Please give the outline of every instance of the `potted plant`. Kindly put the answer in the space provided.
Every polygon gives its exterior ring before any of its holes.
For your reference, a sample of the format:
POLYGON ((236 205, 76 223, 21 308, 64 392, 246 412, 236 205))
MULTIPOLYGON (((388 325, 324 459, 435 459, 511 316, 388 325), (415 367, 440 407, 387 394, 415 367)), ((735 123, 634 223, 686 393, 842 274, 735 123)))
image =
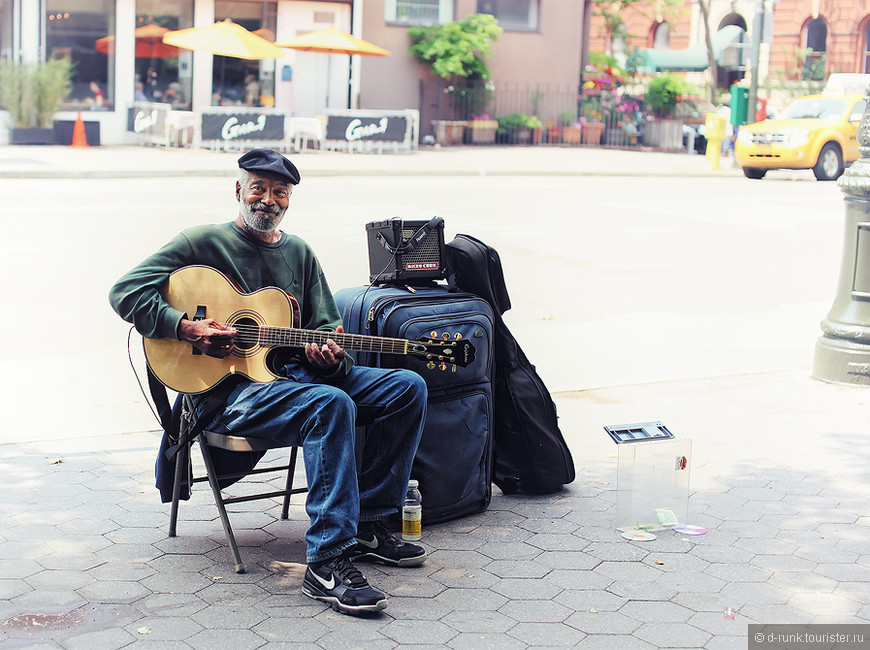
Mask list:
POLYGON ((70 92, 73 64, 67 57, 50 59, 40 64, 0 61, 0 105, 9 112, 11 124, 10 140, 11 144, 55 144, 53 117, 70 92))
POLYGON ((650 81, 645 98, 648 109, 652 112, 654 119, 645 126, 645 140, 644 144, 665 149, 682 149, 682 121, 675 118, 679 97, 687 92, 689 88, 683 79, 672 74, 668 74, 655 77, 650 81))
MULTIPOLYGON (((492 45, 503 32, 496 19, 489 14, 474 14, 463 20, 440 25, 410 27, 407 32, 411 43, 409 51, 419 63, 427 65, 432 74, 450 84, 445 88, 447 108, 443 111, 439 111, 433 123, 433 128, 437 134, 442 130, 447 134, 447 129, 458 133, 468 120, 469 115, 484 113, 494 93, 494 85, 488 81, 490 73, 485 60, 492 52, 492 45), (445 121, 444 117, 454 117, 445 121)), ((463 141, 462 135, 458 134, 458 143, 463 141)))
POLYGON ((497 132, 500 142, 514 144, 529 144, 532 140, 532 132, 536 129, 542 129, 543 125, 537 117, 527 115, 523 113, 513 113, 497 119, 498 125, 497 132))
POLYGON ((469 140, 473 144, 491 144, 495 142, 497 127, 498 129, 498 122, 490 117, 487 113, 480 115, 472 115, 472 120, 467 123, 470 134, 469 140))
POLYGON ((581 140, 581 123, 577 121, 577 116, 576 111, 561 111, 558 117, 560 137, 562 142, 566 144, 580 144, 581 140))

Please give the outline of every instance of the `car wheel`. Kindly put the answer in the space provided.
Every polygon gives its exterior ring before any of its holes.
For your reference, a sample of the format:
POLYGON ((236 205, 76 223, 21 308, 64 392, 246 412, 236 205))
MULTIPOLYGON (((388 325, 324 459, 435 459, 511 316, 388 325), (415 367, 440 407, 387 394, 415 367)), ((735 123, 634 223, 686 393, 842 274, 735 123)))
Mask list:
POLYGON ((813 169, 814 174, 817 179, 825 181, 835 180, 844 172, 844 166, 842 156, 838 145, 830 142, 825 144, 821 151, 817 162, 813 169))
POLYGON ((758 168, 744 167, 743 172, 746 177, 750 179, 762 179, 765 175, 767 170, 758 168))

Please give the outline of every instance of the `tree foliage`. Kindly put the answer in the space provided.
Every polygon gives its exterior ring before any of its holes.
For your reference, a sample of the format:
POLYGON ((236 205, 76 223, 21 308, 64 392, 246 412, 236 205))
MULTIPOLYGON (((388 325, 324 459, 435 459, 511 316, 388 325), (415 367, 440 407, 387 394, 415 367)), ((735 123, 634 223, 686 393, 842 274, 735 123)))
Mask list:
POLYGON ((463 20, 440 25, 409 27, 408 32, 411 41, 410 52, 422 63, 429 64, 434 74, 445 79, 465 78, 470 79, 487 79, 490 75, 485 59, 492 54, 492 45, 504 31, 493 16, 485 14, 474 14, 463 20))

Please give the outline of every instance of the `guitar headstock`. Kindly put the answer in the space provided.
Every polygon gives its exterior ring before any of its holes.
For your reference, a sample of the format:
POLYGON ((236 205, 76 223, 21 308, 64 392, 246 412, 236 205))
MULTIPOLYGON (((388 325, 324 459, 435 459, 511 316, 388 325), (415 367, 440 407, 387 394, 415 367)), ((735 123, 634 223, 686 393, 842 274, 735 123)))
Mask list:
POLYGON ((408 353, 429 360, 427 366, 431 369, 446 369, 446 363, 462 367, 467 367, 475 360, 476 350, 470 341, 466 339, 438 339, 432 338, 410 342, 408 353))

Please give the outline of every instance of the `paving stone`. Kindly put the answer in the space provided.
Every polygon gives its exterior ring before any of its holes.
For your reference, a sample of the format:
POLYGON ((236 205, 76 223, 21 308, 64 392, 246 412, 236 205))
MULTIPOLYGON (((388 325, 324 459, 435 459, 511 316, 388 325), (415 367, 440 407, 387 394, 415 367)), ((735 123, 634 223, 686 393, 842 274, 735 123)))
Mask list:
POLYGON ((177 572, 198 572, 213 566, 214 563, 206 557, 201 555, 177 555, 162 555, 154 559, 147 562, 147 566, 158 572, 168 571, 177 572))
POLYGON ((138 581, 154 574, 156 570, 146 564, 133 564, 121 563, 119 564, 103 564, 87 571, 88 575, 97 580, 125 580, 138 581))
POLYGON ((678 592, 675 588, 661 584, 662 578, 657 581, 645 581, 641 582, 623 581, 615 581, 607 587, 607 591, 619 597, 629 600, 657 600, 664 601, 673 599, 678 592))
POLYGON ((140 583, 132 581, 94 581, 89 584, 76 590, 90 602, 111 603, 131 603, 152 593, 140 583))
POLYGON ((2 579, 23 578, 38 572, 44 570, 43 566, 33 560, 15 559, 0 559, 0 575, 2 579))
POLYGON ((659 647, 678 648, 696 648, 701 647, 712 638, 711 634, 694 627, 685 623, 644 623, 633 633, 638 637, 659 647))
POLYGON ((389 592, 388 615, 397 619, 408 620, 423 620, 432 621, 441 620, 455 610, 451 602, 443 603, 433 598, 423 598, 411 596, 397 596, 389 592))
POLYGON ((575 647, 586 636, 584 632, 565 624, 551 623, 519 623, 505 634, 510 637, 515 638, 531 646, 566 647, 575 647))
POLYGON ((644 641, 633 636, 626 635, 604 634, 596 634, 587 636, 575 646, 579 650, 613 650, 617 648, 620 650, 656 650, 656 647, 644 641))
POLYGON ((852 616, 857 614, 861 607, 861 603, 838 595, 819 593, 799 593, 791 597, 788 602, 789 606, 806 612, 813 615, 823 613, 829 616, 852 616))
POLYGON ((524 650, 528 648, 528 644, 522 641, 514 639, 504 634, 489 634, 467 633, 460 633, 451 639, 446 645, 453 650, 480 650, 484 649, 491 650, 524 650))
POLYGON ((663 576, 663 572, 653 567, 640 563, 618 562, 601 562, 598 566, 594 568, 594 572, 603 574, 615 580, 626 582, 650 582, 658 580, 663 576))
POLYGON ((126 631, 134 638, 151 643, 167 641, 182 641, 203 630, 203 626, 192 620, 181 617, 143 617, 125 627, 126 631))
POLYGON ((486 610, 492 611, 496 610, 507 602, 507 598, 488 589, 468 589, 455 588, 444 591, 433 599, 453 611, 486 610))
POLYGON ((483 636, 491 634, 504 633, 516 625, 518 621, 498 611, 454 611, 444 616, 441 620, 444 624, 461 633, 476 634, 483 636))
POLYGON ((624 606, 619 609, 619 613, 641 622, 686 622, 692 615, 692 611, 680 605, 671 602, 653 601, 629 601, 624 606))
POLYGON ((578 526, 575 522, 565 519, 530 518, 523 521, 517 522, 517 525, 524 530, 537 534, 570 534, 577 530, 578 526))
POLYGON ((757 555, 750 561, 753 565, 768 569, 775 571, 811 571, 818 566, 815 562, 793 555, 757 555))
POLYGON ((430 576, 432 580, 447 588, 489 588, 499 580, 499 577, 481 568, 472 568, 466 569, 460 566, 450 568, 446 567, 437 571, 430 576))
POLYGON ((544 581, 533 579, 517 578, 519 579, 503 579, 492 585, 491 590, 497 593, 501 594, 510 599, 533 600, 551 600, 563 590, 549 581, 544 581))
POLYGON ((564 621, 572 614, 573 610, 552 601, 530 600, 523 600, 515 599, 509 601, 500 607, 498 611, 519 622, 559 623, 564 621))
POLYGON ((857 565, 828 563, 829 564, 820 564, 815 567, 815 572, 839 581, 848 582, 866 582, 870 581, 870 567, 866 567, 857 565))
POLYGON ((747 626, 751 622, 736 611, 730 613, 730 618, 726 615, 724 610, 712 612, 694 612, 686 622, 700 630, 710 633, 717 637, 721 635, 728 636, 741 636, 744 643, 746 643, 746 638, 747 626))
POLYGON ((10 599, 19 612, 49 615, 65 613, 82 606, 86 604, 85 599, 78 593, 72 590, 68 591, 44 590, 36 591, 32 590, 10 599))
POLYGON ((170 572, 160 572, 141 579, 139 579, 139 583, 145 588, 151 592, 156 593, 196 593, 204 589, 215 582, 207 577, 200 574, 185 572, 174 573, 170 572))
POLYGON ((10 600, 32 592, 33 588, 29 583, 22 579, 0 578, 0 599, 6 600, 10 600))
POLYGON ((767 604, 773 604, 786 603, 791 596, 787 591, 769 584, 761 583, 753 583, 731 583, 724 586, 721 591, 724 597, 732 600, 736 603, 758 604, 762 603, 767 604))
POLYGON ((49 590, 75 590, 93 583, 95 579, 86 573, 75 570, 47 570, 31 575, 24 579, 27 584, 32 588, 36 590, 46 589, 49 590))
POLYGON ((595 542, 591 543, 583 549, 583 552, 599 560, 615 561, 638 562, 643 560, 650 554, 650 550, 640 543, 633 544, 623 539, 619 541, 605 542, 595 542))
POLYGON ((603 611, 616 611, 625 604, 628 600, 605 591, 589 589, 578 589, 574 590, 565 590, 552 600, 575 611, 584 611, 592 613, 603 611))
POLYGON ((190 617, 195 613, 205 608, 207 604, 195 595, 185 594, 154 594, 136 602, 136 606, 144 615, 157 617, 172 616, 190 617))
POLYGON ((773 570, 756 566, 743 564, 732 564, 711 564, 704 572, 726 582, 766 582, 774 574, 773 570))
POLYGON ((542 554, 541 550, 524 542, 491 542, 481 547, 477 552, 493 560, 532 560, 542 554))
POLYGON ((92 650, 95 648, 100 648, 100 650, 113 650, 127 646, 134 639, 129 633, 121 629, 109 629, 107 630, 96 631, 68 637, 64 642, 64 648, 71 650, 92 650))
POLYGON ((94 554, 96 558, 103 562, 122 562, 145 563, 155 559, 164 553, 152 544, 114 544, 98 551, 94 554))
POLYGON ((565 624, 587 634, 627 634, 632 633, 640 626, 640 622, 619 612, 607 611, 580 611, 573 614, 565 620, 565 624))
POLYGON ((738 549, 732 545, 724 546, 698 545, 689 552, 694 556, 711 563, 731 563, 740 564, 749 562, 755 555, 749 552, 738 549))
POLYGON ((187 642, 190 647, 205 650, 212 650, 217 647, 230 647, 234 650, 251 650, 263 646, 263 638, 251 631, 245 630, 211 629, 202 631, 188 638, 187 642))
POLYGON ((420 644, 428 644, 445 645, 456 635, 456 631, 439 621, 426 621, 394 620, 384 626, 380 630, 383 635, 399 644, 413 645, 420 644))
POLYGON ((547 576, 547 580, 561 588, 566 589, 604 589, 614 582, 613 578, 593 571, 581 570, 554 569, 547 576))
POLYGON ((648 556, 643 559, 644 563, 657 569, 664 572, 705 571, 711 564, 706 561, 685 552, 681 553, 669 552, 650 552, 648 556))
MULTIPOLYGON (((543 554, 533 561, 519 561, 501 560, 493 561, 486 565, 487 572, 499 578, 542 578, 552 569, 543 563, 543 554)), ((571 568, 583 568, 582 567, 568 567, 571 568)), ((578 564, 583 564, 582 559, 578 564)))
POLYGON ((578 538, 575 534, 556 534, 538 533, 527 539, 525 543, 541 550, 550 551, 575 551, 586 550, 587 543, 583 540, 578 538))
POLYGON ((267 641, 287 641, 316 643, 329 633, 330 627, 313 618, 296 619, 288 618, 271 618, 258 623, 252 623, 243 627, 249 629, 267 641))

